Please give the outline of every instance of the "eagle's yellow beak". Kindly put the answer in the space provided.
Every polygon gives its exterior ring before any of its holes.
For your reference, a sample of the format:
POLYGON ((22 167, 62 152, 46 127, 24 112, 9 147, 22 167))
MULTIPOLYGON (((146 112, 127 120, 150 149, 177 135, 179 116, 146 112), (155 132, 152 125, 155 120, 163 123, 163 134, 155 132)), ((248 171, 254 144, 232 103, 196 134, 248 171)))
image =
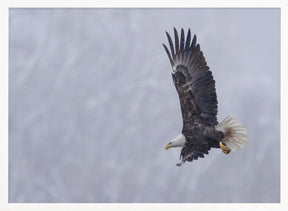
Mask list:
POLYGON ((165 147, 166 151, 167 150, 170 148, 170 144, 167 144, 165 147))

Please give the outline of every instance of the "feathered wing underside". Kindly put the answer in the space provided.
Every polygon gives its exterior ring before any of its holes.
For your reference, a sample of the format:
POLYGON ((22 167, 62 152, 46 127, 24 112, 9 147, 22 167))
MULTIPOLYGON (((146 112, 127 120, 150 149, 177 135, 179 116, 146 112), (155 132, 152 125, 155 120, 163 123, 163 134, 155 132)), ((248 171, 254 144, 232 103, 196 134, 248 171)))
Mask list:
POLYGON ((182 132, 186 137, 188 144, 182 149, 181 156, 187 160, 190 161, 199 157, 203 157, 206 152, 206 155, 212 146, 209 140, 203 139, 202 135, 198 127, 201 126, 214 127, 217 123, 217 99, 215 87, 215 82, 203 55, 199 44, 196 44, 196 34, 193 38, 191 43, 191 32, 189 28, 185 42, 185 36, 183 28, 181 31, 180 40, 176 29, 174 27, 174 46, 170 35, 166 32, 169 44, 170 50, 163 43, 163 45, 168 56, 173 69, 172 74, 173 81, 179 96, 183 121, 183 128, 182 132), (193 129, 195 133, 189 135, 193 129))
POLYGON ((174 46, 170 35, 166 32, 170 48, 170 52, 165 44, 163 45, 168 56, 173 69, 172 75, 173 81, 179 96, 183 120, 183 129, 190 129, 193 125, 198 124, 213 126, 217 125, 217 99, 215 86, 215 82, 203 55, 199 44, 196 45, 196 36, 195 34, 191 43, 191 33, 189 28, 186 40, 185 39, 184 31, 182 28, 181 33, 180 40, 176 29, 174 28, 175 45, 174 46))

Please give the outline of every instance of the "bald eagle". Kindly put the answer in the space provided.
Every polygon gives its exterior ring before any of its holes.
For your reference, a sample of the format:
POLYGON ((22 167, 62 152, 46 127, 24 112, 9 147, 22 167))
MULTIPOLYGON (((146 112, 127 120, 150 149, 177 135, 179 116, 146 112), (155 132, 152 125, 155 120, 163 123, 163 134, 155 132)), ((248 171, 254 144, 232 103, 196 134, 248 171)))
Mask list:
POLYGON ((176 165, 180 166, 187 161, 190 162, 199 158, 203 158, 211 148, 221 148, 224 154, 228 154, 232 151, 242 148, 247 142, 248 138, 246 128, 240 123, 233 118, 228 116, 219 125, 217 121, 217 99, 215 86, 215 82, 203 55, 199 44, 196 44, 196 34, 193 38, 191 43, 191 32, 189 28, 186 40, 183 28, 181 30, 180 40, 176 29, 174 27, 174 36, 175 42, 174 46, 172 40, 168 32, 166 32, 170 49, 164 44, 163 45, 172 66, 172 76, 180 101, 183 123, 182 133, 166 145, 166 150, 173 147, 182 147, 180 158, 181 162, 176 165))

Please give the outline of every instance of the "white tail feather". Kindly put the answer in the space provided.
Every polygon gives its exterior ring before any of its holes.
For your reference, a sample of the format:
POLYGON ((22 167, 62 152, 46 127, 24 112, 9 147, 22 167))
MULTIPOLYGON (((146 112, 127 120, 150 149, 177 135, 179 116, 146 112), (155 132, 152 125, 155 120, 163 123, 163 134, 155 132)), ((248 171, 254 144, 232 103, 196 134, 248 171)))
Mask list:
POLYGON ((233 151, 237 150, 241 148, 246 144, 248 143, 247 138, 248 140, 248 136, 246 128, 240 123, 236 121, 237 120, 233 118, 228 116, 219 124, 215 127, 215 130, 220 131, 224 133, 224 138, 222 141, 226 146, 228 148, 232 151, 233 151))

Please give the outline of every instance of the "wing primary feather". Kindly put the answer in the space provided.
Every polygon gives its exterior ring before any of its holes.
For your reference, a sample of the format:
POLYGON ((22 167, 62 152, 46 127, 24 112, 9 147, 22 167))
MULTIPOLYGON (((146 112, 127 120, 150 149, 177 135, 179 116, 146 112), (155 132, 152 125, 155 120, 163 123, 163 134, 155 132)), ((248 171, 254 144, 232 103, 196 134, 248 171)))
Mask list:
POLYGON ((196 35, 194 35, 191 46, 190 47, 190 48, 194 48, 196 45, 196 39, 197 41, 196 35))
POLYGON ((189 58, 191 54, 191 51, 188 50, 190 46, 191 38, 191 32, 189 28, 188 30, 188 34, 186 40, 185 46, 185 50, 183 51, 185 51, 184 56, 184 64, 186 64, 189 69, 188 61, 187 61, 189 58))
POLYGON ((174 57, 174 49, 172 40, 168 32, 166 32, 167 37, 169 44, 171 52, 171 55, 173 59, 174 57))
POLYGON ((179 40, 178 33, 175 27, 174 26, 174 30, 175 44, 175 52, 177 56, 179 53, 179 40))
POLYGON ((189 28, 188 33, 186 40, 185 50, 189 48, 191 40, 191 32, 189 28))
POLYGON ((184 44, 185 40, 185 36, 183 28, 181 30, 180 46, 180 51, 181 53, 184 49, 184 46, 185 42, 184 44))
POLYGON ((168 49, 166 45, 162 43, 163 46, 169 58, 171 65, 172 67, 174 64, 172 58, 168 49))

